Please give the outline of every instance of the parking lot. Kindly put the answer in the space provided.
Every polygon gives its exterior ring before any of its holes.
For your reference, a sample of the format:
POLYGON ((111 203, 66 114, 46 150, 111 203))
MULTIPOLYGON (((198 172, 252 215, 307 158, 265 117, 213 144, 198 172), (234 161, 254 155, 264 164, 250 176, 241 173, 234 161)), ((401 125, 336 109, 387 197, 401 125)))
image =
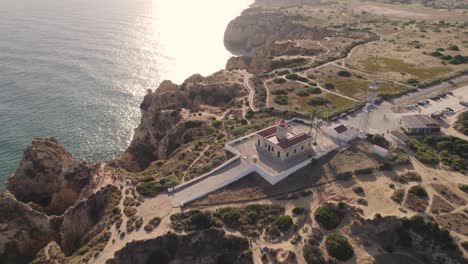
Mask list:
MULTIPOLYGON (((396 113, 392 111, 394 105, 386 101, 374 108, 370 114, 369 121, 369 133, 386 134, 391 131, 399 129, 399 120, 402 115, 423 114, 430 115, 436 112, 440 112, 448 107, 454 110, 452 114, 447 114, 448 116, 456 114, 458 112, 463 111, 468 108, 460 103, 460 100, 468 101, 468 84, 452 91, 454 95, 448 95, 437 100, 425 99, 420 100, 427 100, 430 102, 422 106, 418 105, 401 113, 396 113)), ((348 114, 344 117, 340 118, 333 123, 337 124, 344 124, 352 127, 359 128, 360 124, 363 119, 364 112, 360 110, 352 114, 348 114)), ((442 117, 441 123, 444 123, 444 117, 442 117)))

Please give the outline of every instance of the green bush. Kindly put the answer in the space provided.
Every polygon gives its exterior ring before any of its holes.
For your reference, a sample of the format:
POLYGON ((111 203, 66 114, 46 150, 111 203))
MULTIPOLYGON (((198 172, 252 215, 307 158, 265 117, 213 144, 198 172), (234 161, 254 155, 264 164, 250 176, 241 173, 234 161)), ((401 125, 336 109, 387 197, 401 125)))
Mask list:
POLYGON ((459 51, 459 47, 456 45, 452 45, 448 47, 447 50, 458 51, 459 51))
POLYGON ((344 172, 342 172, 337 174, 336 177, 337 180, 347 180, 351 178, 352 178, 352 172, 348 171, 344 172))
POLYGON ((296 95, 299 96, 304 97, 309 96, 309 95, 308 91, 301 90, 297 92, 296 95))
POLYGON ((278 95, 280 96, 276 96, 274 100, 275 103, 281 105, 286 105, 290 102, 289 101, 288 97, 283 95, 278 95))
POLYGON ((330 101, 324 98, 320 97, 314 97, 316 98, 312 98, 308 100, 307 104, 311 105, 312 106, 322 106, 327 104, 331 102, 330 101))
POLYGON ((378 145, 379 146, 385 148, 389 147, 390 143, 386 140, 386 138, 380 135, 374 135, 368 134, 367 137, 367 141, 368 141, 372 144, 378 145))
POLYGON ((359 195, 363 195, 364 193, 364 189, 360 186, 354 186, 352 189, 355 193, 359 195))
POLYGON ((416 79, 409 79, 408 78, 407 83, 413 85, 419 84, 419 81, 416 79))
POLYGON ((288 215, 280 215, 274 222, 273 224, 277 226, 281 231, 285 231, 289 230, 289 228, 293 225, 293 221, 292 218, 288 215))
POLYGON ((393 168, 393 167, 392 163, 388 162, 385 162, 379 166, 379 169, 382 170, 392 170, 393 168))
POLYGON ((354 171, 354 174, 358 175, 369 174, 373 172, 373 168, 362 168, 364 169, 359 169, 354 171))
POLYGON ((351 73, 350 72, 345 70, 342 70, 337 73, 337 74, 342 77, 351 77, 351 73))
POLYGON ((230 226, 237 224, 240 217, 241 216, 238 210, 236 209, 231 208, 229 211, 225 212, 222 216, 223 221, 228 225, 232 225, 230 226))
POLYGON ((458 188, 463 191, 463 192, 468 193, 468 185, 466 184, 464 184, 460 183, 459 185, 458 183, 458 188))
POLYGON ((147 197, 154 197, 158 195, 159 193, 164 191, 171 187, 173 187, 177 185, 177 181, 173 179, 166 179, 164 178, 157 181, 145 182, 140 182, 136 187, 137 192, 141 195, 147 197))
POLYGON ((287 95, 288 93, 288 91, 284 89, 277 89, 270 92, 274 95, 287 95))
POLYGON ((286 83, 286 79, 282 78, 275 78, 274 80, 273 78, 273 83, 277 84, 281 84, 286 83))
POLYGON ((214 128, 218 128, 222 125, 222 121, 218 120, 214 120, 211 124, 214 128))
POLYGON ((214 224, 212 219, 210 215, 207 214, 209 213, 205 213, 198 211, 194 213, 193 213, 190 218, 190 222, 193 227, 198 230, 205 229, 207 229, 213 226, 214 224))
POLYGON ((306 213, 306 209, 301 207, 296 207, 292 209, 292 211, 293 215, 297 216, 298 215, 304 214, 306 213))
POLYGON ((324 86, 326 89, 330 89, 331 90, 335 89, 335 85, 331 83, 325 83, 324 86))
POLYGON ((326 237, 325 244, 328 254, 333 257, 339 260, 344 261, 348 260, 349 259, 354 255, 354 251, 351 245, 347 239, 346 237, 345 237, 341 234, 337 232, 333 232, 335 233, 332 233, 326 237))
POLYGON ((339 213, 336 209, 331 208, 330 206, 325 205, 316 209, 315 213, 314 211, 314 216, 317 222, 322 226, 328 230, 334 229, 335 228, 339 225, 341 221, 341 217, 339 213))
POLYGON ((391 199, 397 203, 401 203, 403 201, 404 197, 404 189, 398 189, 400 190, 395 190, 391 197, 391 199))
POLYGON ((320 88, 312 87, 308 89, 307 88, 307 92, 311 94, 321 94, 322 92, 320 88))
POLYGON ((293 74, 289 74, 285 76, 287 78, 285 79, 293 80, 297 80, 299 77, 299 75, 294 73, 293 74))
POLYGON ((78 253, 79 255, 83 255, 89 251, 90 250, 90 246, 86 245, 78 249, 78 253))
POLYGON ((455 55, 451 61, 450 60, 450 64, 457 65, 461 64, 468 63, 468 55, 467 57, 460 55, 455 55))
POLYGON ((443 56, 443 53, 439 52, 440 51, 436 51, 431 53, 430 54, 430 55, 435 57, 439 57, 443 56))
POLYGON ((419 185, 415 185, 410 188, 408 192, 413 194, 419 197, 424 198, 428 197, 428 195, 426 191, 423 187, 419 185))

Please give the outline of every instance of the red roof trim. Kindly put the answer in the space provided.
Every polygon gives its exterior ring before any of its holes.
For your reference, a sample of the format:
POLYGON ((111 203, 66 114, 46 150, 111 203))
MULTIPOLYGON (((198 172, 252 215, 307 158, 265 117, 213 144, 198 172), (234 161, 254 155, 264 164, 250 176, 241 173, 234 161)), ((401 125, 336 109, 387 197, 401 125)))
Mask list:
POLYGON ((276 128, 277 127, 273 126, 272 127, 265 129, 261 131, 257 132, 258 135, 264 137, 268 137, 276 133, 276 128))
POLYGON ((301 133, 301 134, 295 136, 289 139, 286 139, 279 142, 276 145, 284 149, 286 149, 300 143, 305 141, 311 138, 311 136, 305 133, 301 133))

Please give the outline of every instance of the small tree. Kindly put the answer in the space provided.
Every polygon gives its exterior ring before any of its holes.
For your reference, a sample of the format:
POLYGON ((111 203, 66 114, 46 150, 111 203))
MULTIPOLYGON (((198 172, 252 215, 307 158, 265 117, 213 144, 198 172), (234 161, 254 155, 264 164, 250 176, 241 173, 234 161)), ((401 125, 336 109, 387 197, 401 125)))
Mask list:
POLYGON ((341 233, 335 232, 326 237, 325 243, 328 254, 333 257, 339 260, 345 261, 349 259, 354 255, 354 251, 351 245, 347 239, 348 238, 344 237, 341 233))

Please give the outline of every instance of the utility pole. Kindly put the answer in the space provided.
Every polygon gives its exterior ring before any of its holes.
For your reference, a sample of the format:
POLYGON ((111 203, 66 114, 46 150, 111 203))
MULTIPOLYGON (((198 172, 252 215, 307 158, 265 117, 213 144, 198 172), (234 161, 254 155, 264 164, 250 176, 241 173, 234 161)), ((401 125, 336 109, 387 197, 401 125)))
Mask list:
POLYGON ((312 135, 313 122, 314 122, 315 115, 315 111, 313 111, 310 118, 311 124, 310 126, 309 135, 312 135))
MULTIPOLYGON (((318 131, 318 119, 315 125, 315 132, 314 143, 312 144, 317 145, 317 140, 316 142, 318 131)), ((320 113, 317 115, 320 116, 320 113)))

